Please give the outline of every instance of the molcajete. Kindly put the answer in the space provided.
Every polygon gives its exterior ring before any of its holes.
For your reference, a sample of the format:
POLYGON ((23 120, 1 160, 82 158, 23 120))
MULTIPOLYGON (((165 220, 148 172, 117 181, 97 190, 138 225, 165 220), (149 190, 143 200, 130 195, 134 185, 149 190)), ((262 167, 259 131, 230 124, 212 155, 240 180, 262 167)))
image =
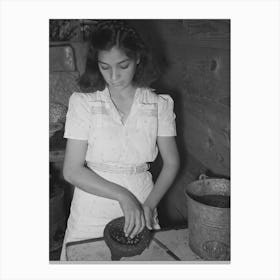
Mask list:
POLYGON ((114 219, 105 226, 104 233, 104 240, 111 252, 111 259, 115 261, 119 260, 123 257, 130 257, 134 256, 139 255, 147 248, 150 242, 152 237, 151 233, 147 227, 146 227, 132 239, 127 236, 126 238, 123 230, 125 221, 125 216, 114 219))

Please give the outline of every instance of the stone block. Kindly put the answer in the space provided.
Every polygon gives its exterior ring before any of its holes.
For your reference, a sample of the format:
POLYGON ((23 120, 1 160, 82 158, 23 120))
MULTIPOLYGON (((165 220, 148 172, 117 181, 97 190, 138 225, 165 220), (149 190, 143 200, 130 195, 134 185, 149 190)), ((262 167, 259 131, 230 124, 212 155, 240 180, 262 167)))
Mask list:
POLYGON ((72 93, 80 90, 77 84, 77 80, 79 77, 79 73, 77 72, 53 72, 49 74, 49 84, 50 98, 50 102, 55 102, 63 104, 67 106, 68 107, 69 98, 72 93))
POLYGON ((229 96, 230 89, 229 87, 230 83, 229 70, 229 52, 225 50, 201 48, 197 48, 193 53, 194 54, 192 58, 188 58, 181 62, 181 73, 179 73, 181 78, 181 87, 183 92, 189 95, 208 98, 214 101, 222 97, 229 96))
POLYGON ((201 121, 190 113, 186 114, 186 120, 184 130, 184 136, 185 142, 187 146, 188 151, 193 155, 206 167, 212 172, 220 175, 229 176, 230 174, 230 148, 228 140, 224 134, 217 131, 201 121))
POLYGON ((51 42, 56 41, 61 41, 59 42, 68 41, 78 41, 82 39, 82 32, 80 24, 80 20, 70 19, 50 19, 49 24, 49 39, 51 42))
POLYGON ((70 71, 77 71, 81 74, 84 72, 85 68, 86 59, 88 51, 88 42, 51 42, 50 47, 49 57, 50 65, 50 72, 57 71, 69 72, 70 71), (67 57, 65 48, 69 48, 70 46, 71 50, 68 55, 69 59, 67 61, 67 57), (72 65, 71 60, 75 62, 75 65, 72 65), (74 56, 70 59, 71 54, 74 56), (73 70, 73 66, 76 68, 73 70))
POLYGON ((186 31, 188 37, 191 38, 208 39, 221 38, 228 39, 230 35, 230 20, 218 19, 209 20, 205 19, 206 20, 183 20, 183 25, 186 31))
POLYGON ((51 46, 49 51, 50 67, 50 72, 57 71, 62 71, 67 72, 72 71, 76 71, 76 59, 73 47, 69 44, 65 44, 67 45, 63 45, 51 46))
POLYGON ((202 122, 206 124, 211 128, 223 134, 229 146, 230 119, 230 108, 220 103, 213 102, 213 101, 208 99, 195 97, 186 97, 184 100, 184 114, 188 112, 193 115, 197 118, 202 122))

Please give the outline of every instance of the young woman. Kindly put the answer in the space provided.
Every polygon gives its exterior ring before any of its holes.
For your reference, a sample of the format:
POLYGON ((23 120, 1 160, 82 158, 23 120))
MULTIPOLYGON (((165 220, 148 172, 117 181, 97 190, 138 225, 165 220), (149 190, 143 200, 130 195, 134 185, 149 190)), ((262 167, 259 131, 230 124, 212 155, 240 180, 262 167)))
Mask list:
POLYGON ((176 134, 175 117, 172 98, 168 95, 155 94, 149 85, 158 75, 146 46, 135 30, 122 21, 115 21, 99 21, 93 34, 84 74, 79 81, 81 92, 74 92, 70 98, 64 137, 68 139, 65 156, 63 172, 65 179, 76 187, 74 193, 60 260, 66 260, 65 245, 68 242, 98 237, 102 237, 105 225, 113 219, 121 216, 125 217, 124 233, 132 238, 146 226, 150 229, 160 229, 157 217, 157 205, 172 183, 179 168, 179 157, 175 139, 176 134), (156 159, 159 150, 163 160, 163 167, 154 185, 148 163, 156 159))

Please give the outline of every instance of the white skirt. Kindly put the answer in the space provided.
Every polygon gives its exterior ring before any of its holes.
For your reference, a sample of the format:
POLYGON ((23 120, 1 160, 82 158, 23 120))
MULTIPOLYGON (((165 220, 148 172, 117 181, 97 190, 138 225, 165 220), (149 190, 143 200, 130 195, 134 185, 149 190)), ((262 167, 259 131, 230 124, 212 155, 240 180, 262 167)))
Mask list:
MULTIPOLYGON (((71 205, 70 214, 68 220, 61 253, 60 260, 65 261, 66 259, 66 243, 76 241, 94 238, 103 237, 103 232, 107 223, 116 218, 124 215, 118 201, 94 195, 86 192, 77 187, 75 187, 74 193, 71 205)), ((148 171, 129 175, 125 174, 116 174, 93 169, 96 173, 105 179, 120 185, 126 188, 133 193, 140 202, 143 203, 150 193, 154 186, 151 173, 148 171)), ((154 210, 154 220, 153 229, 160 229, 157 214, 157 209, 154 210)))

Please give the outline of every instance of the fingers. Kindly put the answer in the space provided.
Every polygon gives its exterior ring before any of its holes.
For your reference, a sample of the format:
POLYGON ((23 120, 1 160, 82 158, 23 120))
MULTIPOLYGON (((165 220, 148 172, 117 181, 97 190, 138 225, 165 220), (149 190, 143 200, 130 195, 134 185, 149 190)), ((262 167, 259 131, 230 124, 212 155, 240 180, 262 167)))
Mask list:
POLYGON ((144 215, 143 212, 138 212, 137 214, 136 212, 135 218, 135 222, 134 227, 132 231, 129 235, 130 238, 134 238, 137 234, 139 234, 144 227, 145 225, 144 215))
POLYGON ((135 222, 133 217, 131 214, 131 218, 128 225, 126 232, 126 236, 130 237, 130 235, 134 227, 135 222))
POLYGON ((145 214, 141 215, 141 220, 142 226, 139 232, 141 232, 145 227, 145 223, 146 225, 145 220, 145 216, 144 215, 145 214))
POLYGON ((128 233, 131 228, 131 224, 132 216, 131 214, 127 214, 126 216, 125 214, 125 218, 124 231, 125 235, 128 236, 128 233))
POLYGON ((128 198, 126 200, 122 200, 120 201, 120 205, 124 214, 125 218, 124 228, 123 228, 125 235, 131 237, 129 238, 134 238, 136 234, 140 233, 140 232, 145 226, 145 221, 144 212, 142 206, 137 199, 137 198, 130 193, 129 192, 126 198, 128 198))
POLYGON ((134 227, 128 235, 130 238, 134 238, 134 237, 138 232, 141 226, 141 222, 140 215, 137 215, 137 216, 134 222, 134 224, 135 222, 134 227))
POLYGON ((144 207, 143 211, 137 211, 131 212, 125 216, 125 221, 124 230, 126 237, 133 238, 143 230, 145 226, 150 230, 154 229, 153 228, 153 217, 151 209, 148 207, 144 207))

